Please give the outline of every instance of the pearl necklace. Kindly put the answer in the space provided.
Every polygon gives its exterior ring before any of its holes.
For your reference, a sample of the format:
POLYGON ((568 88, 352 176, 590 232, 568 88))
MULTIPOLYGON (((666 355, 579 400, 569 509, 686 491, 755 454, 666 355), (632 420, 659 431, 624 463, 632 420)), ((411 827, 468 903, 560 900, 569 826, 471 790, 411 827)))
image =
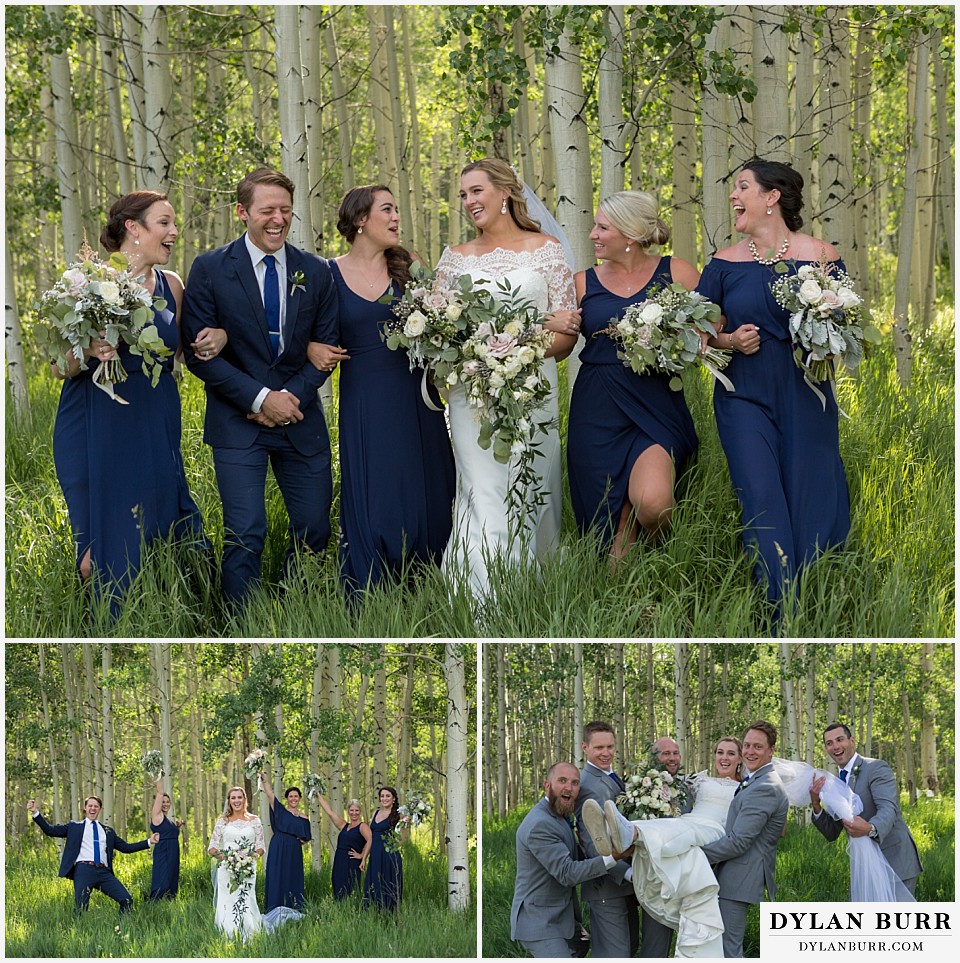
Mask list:
POLYGON ((773 264, 782 259, 789 247, 790 243, 789 235, 772 258, 762 258, 753 239, 749 240, 748 246, 753 258, 757 263, 768 266, 773 264))

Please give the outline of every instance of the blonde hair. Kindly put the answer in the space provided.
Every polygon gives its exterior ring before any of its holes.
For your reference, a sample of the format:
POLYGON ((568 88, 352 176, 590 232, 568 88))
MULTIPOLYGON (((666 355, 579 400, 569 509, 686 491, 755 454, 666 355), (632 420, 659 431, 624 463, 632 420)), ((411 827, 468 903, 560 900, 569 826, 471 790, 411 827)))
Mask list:
POLYGON ((653 195, 643 191, 627 190, 612 194, 600 201, 599 208, 607 217, 613 226, 625 236, 643 248, 666 243, 670 236, 669 227, 659 218, 657 202, 653 195))
POLYGON ((226 796, 224 807, 222 815, 225 819, 230 817, 231 813, 230 800, 230 796, 233 792, 238 791, 242 793, 244 798, 244 815, 249 814, 249 801, 245 789, 241 786, 233 786, 228 792, 226 796))
POLYGON ((477 169, 487 174, 488 178, 495 189, 508 191, 507 206, 508 212, 514 221, 522 230, 537 233, 541 232, 540 223, 529 216, 526 200, 523 195, 523 188, 515 172, 505 161, 495 158, 483 158, 466 165, 461 172, 461 177, 477 169))

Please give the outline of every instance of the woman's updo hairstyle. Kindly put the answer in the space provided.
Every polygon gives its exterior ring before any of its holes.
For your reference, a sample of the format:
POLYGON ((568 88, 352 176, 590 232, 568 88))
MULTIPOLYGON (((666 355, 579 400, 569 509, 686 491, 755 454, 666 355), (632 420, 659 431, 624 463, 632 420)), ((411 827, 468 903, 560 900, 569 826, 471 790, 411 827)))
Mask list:
POLYGON ((626 237, 643 248, 666 243, 670 236, 670 231, 666 224, 659 218, 657 201, 652 195, 646 192, 634 190, 626 190, 609 195, 600 201, 599 208, 606 216, 614 227, 626 237))
MULTIPOLYGON (((358 235, 361 221, 370 214, 377 193, 384 192, 394 196, 390 188, 382 184, 356 186, 344 194, 338 212, 337 231, 352 246, 358 235)), ((403 246, 396 245, 384 251, 390 278, 402 294, 410 280, 410 266, 413 260, 411 255, 403 246)))
POLYGON ((110 208, 107 221, 101 233, 100 242, 103 248, 109 253, 118 252, 127 235, 125 224, 127 220, 134 220, 144 225, 145 212, 154 204, 169 199, 166 194, 150 190, 138 190, 123 195, 110 208))
POLYGON ((483 158, 466 165, 461 172, 461 177, 475 170, 484 171, 495 189, 508 191, 507 208, 514 221, 522 230, 540 234, 541 224, 531 217, 528 211, 526 200, 523 194, 523 187, 513 169, 503 160, 496 158, 483 158))
POLYGON ((751 170, 758 184, 763 191, 779 190, 780 194, 778 203, 787 228, 792 231, 797 231, 803 226, 803 218, 799 215, 804 205, 802 193, 804 184, 803 176, 787 164, 776 161, 767 161, 755 156, 747 161, 740 170, 751 170))

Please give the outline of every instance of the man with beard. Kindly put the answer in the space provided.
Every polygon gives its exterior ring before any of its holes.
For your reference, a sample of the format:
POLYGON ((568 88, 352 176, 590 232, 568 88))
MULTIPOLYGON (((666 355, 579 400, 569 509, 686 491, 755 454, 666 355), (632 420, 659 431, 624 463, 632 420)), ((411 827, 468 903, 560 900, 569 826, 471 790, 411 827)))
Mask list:
POLYGON ((596 856, 590 859, 581 859, 570 821, 580 789, 580 771, 570 763, 560 761, 551 767, 544 783, 545 794, 522 821, 516 836, 517 867, 514 897, 511 912, 511 938, 517 940, 535 957, 571 957, 576 955, 569 942, 574 936, 576 928, 575 885, 602 875, 617 862, 610 856, 596 856))

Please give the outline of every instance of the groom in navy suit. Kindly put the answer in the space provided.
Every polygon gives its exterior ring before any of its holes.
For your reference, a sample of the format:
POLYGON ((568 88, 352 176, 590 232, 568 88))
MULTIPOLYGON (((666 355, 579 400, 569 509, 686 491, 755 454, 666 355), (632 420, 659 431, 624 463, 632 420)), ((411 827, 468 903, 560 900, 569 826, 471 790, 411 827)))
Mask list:
POLYGON ((321 258, 285 243, 292 219, 294 184, 283 174, 263 167, 246 175, 237 186, 237 212, 247 231, 242 237, 194 260, 185 293, 182 323, 185 360, 190 370, 205 382, 207 401, 204 441, 212 446, 215 470, 224 512, 225 542, 222 563, 222 590, 229 605, 236 609, 259 579, 267 526, 264 494, 268 462, 273 468, 290 520, 290 541, 284 566, 285 573, 300 548, 321 554, 329 540, 332 485, 329 437, 317 390, 330 374, 315 367, 307 358, 308 342, 338 343, 336 292, 329 269, 321 258), (223 327, 229 338, 221 353, 207 360, 199 360, 191 347, 202 327, 223 327))
POLYGON ((97 821, 103 803, 97 796, 90 796, 84 802, 85 820, 58 825, 50 825, 38 810, 33 799, 29 800, 27 807, 35 823, 46 835, 66 839, 58 876, 73 879, 76 911, 87 911, 92 889, 98 889, 119 904, 121 914, 129 911, 133 903, 132 896, 114 874, 112 866, 114 850, 130 853, 143 850, 159 841, 158 832, 138 843, 128 843, 108 827, 103 826, 97 821))

